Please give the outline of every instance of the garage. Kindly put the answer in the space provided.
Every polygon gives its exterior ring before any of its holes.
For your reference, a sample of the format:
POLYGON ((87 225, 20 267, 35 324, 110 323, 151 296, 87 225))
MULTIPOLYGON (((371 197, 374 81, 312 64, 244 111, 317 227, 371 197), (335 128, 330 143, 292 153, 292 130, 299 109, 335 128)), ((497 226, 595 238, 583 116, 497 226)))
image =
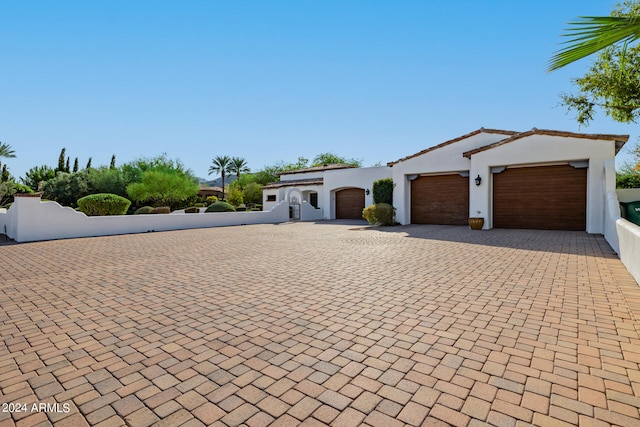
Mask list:
POLYGON ((509 167, 499 173, 493 173, 493 227, 498 228, 569 230, 586 230, 587 167, 586 162, 578 167, 574 167, 569 164, 528 167, 509 167))
POLYGON ((336 197, 335 199, 336 207, 336 219, 362 219, 362 213, 365 206, 365 192, 363 189, 355 188, 348 188, 346 189, 340 190, 335 193, 336 197))
POLYGON ((456 174, 421 176, 411 181, 411 223, 420 224, 467 225, 469 215, 469 178, 456 174))

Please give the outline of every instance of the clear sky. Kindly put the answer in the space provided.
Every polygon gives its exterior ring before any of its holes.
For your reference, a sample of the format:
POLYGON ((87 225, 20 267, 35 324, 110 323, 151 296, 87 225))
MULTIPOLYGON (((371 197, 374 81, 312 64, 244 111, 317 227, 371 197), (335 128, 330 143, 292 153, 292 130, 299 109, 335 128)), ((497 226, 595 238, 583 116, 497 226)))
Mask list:
POLYGON ((301 155, 310 159, 324 151, 362 160, 365 166, 392 161, 482 127, 522 131, 533 127, 581 132, 630 134, 629 147, 637 141, 638 126, 618 124, 600 113, 590 127, 580 127, 559 103, 559 93, 574 91, 570 78, 582 75, 590 64, 589 59, 548 75, 546 63, 559 46, 567 22, 580 15, 608 15, 616 2, 607 0, 456 0, 389 1, 251 0, 22 1, 0 0, 0 141, 11 144, 18 158, 6 160, 14 176, 21 176, 34 165, 55 165, 62 146, 83 168, 90 156, 94 166, 109 164, 114 153, 118 164, 164 153, 183 162, 196 175, 205 178, 214 155, 244 156, 253 171, 280 161, 293 162, 301 155))

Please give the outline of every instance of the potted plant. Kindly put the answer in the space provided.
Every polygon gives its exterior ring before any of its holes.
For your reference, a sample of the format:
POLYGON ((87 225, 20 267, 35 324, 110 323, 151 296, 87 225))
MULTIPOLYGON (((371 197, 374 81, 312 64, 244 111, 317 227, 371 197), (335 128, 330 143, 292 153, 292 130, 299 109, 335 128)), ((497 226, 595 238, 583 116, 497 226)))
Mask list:
MULTIPOLYGON (((480 230, 483 228, 484 222, 484 218, 479 216, 475 217, 470 217, 468 220, 469 227, 473 230, 480 230)), ((481 215, 481 211, 477 211, 477 215, 481 215)))

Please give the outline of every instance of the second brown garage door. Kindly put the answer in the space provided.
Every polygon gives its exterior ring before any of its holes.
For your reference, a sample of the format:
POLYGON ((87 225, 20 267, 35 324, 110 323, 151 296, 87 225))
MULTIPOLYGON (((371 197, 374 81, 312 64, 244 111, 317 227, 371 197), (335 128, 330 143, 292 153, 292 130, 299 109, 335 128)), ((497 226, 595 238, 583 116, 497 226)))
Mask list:
POLYGON ((352 188, 341 190, 336 192, 336 219, 362 219, 362 213, 365 206, 365 194, 364 189, 352 188))
POLYGON ((569 165, 555 165, 538 167, 508 168, 502 172, 493 175, 493 227, 500 228, 544 229, 565 230, 586 230, 586 208, 587 168, 574 168, 569 165))
POLYGON ((463 177, 458 174, 448 174, 450 175, 422 176, 411 181, 411 223, 424 224, 463 225, 468 224, 469 210, 469 177, 463 177))

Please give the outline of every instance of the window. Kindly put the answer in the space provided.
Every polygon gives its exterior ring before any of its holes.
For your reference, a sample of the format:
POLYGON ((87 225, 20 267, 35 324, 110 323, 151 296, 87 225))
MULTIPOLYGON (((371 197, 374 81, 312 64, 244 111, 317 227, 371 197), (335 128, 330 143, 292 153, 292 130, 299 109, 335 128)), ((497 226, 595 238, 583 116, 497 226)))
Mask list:
POLYGON ((276 195, 267 195, 267 202, 275 202, 276 200, 276 195))

